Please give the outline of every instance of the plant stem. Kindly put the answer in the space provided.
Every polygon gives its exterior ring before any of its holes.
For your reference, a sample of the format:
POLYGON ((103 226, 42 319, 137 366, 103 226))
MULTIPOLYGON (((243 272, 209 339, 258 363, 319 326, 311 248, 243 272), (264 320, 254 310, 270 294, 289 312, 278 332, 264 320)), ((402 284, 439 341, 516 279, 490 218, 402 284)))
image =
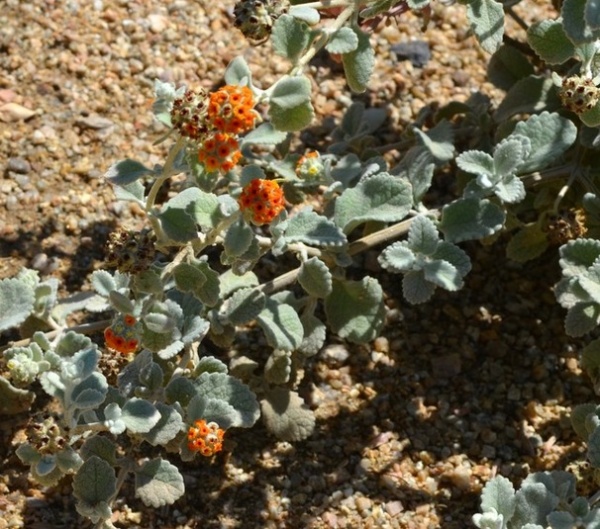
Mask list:
POLYGON ((351 4, 352 2, 348 0, 319 0, 321 1, 308 2, 300 5, 304 8, 308 7, 316 9, 326 9, 338 7, 345 7, 351 4))
POLYGON ((165 181, 176 173, 173 168, 176 157, 184 146, 186 142, 186 138, 180 136, 175 144, 171 147, 164 165, 160 176, 154 182, 147 197, 145 208, 155 233, 159 242, 167 239, 157 218, 152 215, 152 211, 154 207, 158 193, 165 181))

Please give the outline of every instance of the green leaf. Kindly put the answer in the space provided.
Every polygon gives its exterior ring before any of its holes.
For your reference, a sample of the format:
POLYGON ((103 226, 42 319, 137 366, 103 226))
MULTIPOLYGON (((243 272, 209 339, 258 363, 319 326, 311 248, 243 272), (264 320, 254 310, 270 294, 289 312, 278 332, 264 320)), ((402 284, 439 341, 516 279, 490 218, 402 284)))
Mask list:
POLYGON ((174 438, 184 429, 185 425, 181 416, 175 408, 157 401, 156 407, 161 416, 159 421, 146 433, 142 433, 141 437, 153 446, 161 445, 165 445, 174 438))
POLYGON ((436 285, 426 279, 422 270, 415 271, 410 271, 405 274, 402 281, 403 295, 408 302, 412 304, 419 304, 428 301, 432 296, 435 290, 436 285))
POLYGON ((454 157, 455 149, 453 144, 454 136, 454 132, 451 123, 443 119, 432 128, 426 132, 424 132, 413 126, 413 130, 416 135, 419 142, 428 150, 431 155, 437 162, 442 164, 449 161, 454 157))
POLYGON ((81 457, 85 460, 87 460, 94 456, 101 458, 113 466, 116 464, 117 459, 116 454, 117 446, 112 440, 102 435, 94 435, 86 439, 80 450, 81 457))
POLYGON ((116 199, 122 201, 126 201, 137 202, 138 204, 143 205, 144 201, 145 188, 142 182, 138 180, 130 184, 123 186, 114 186, 114 192, 116 199))
POLYGON ((445 241, 440 241, 434 253, 431 257, 433 259, 446 261, 454 266, 459 272, 461 277, 466 276, 471 270, 471 261, 467 253, 459 247, 452 243, 445 241))
MULTIPOLYGON (((80 506, 86 511, 85 515, 90 516, 89 512, 94 513, 96 519, 109 519, 111 511, 107 504, 116 491, 116 479, 115 472, 111 465, 106 461, 97 456, 93 455, 83 463, 74 477, 72 486, 74 495, 82 505, 80 506)), ((81 513, 79 502, 76 509, 81 513)))
POLYGON ((305 207, 289 218, 284 229, 283 238, 286 244, 290 244, 300 242, 311 246, 324 247, 340 247, 347 244, 347 239, 342 230, 326 217, 315 212, 309 207, 305 207))
POLYGON ((435 163, 433 163, 433 158, 429 150, 425 147, 419 145, 410 149, 398 165, 391 172, 402 179, 406 179, 411 183, 413 191, 413 200, 414 204, 419 204, 431 185, 435 168, 435 163))
POLYGON ((586 17, 589 8, 589 13, 593 19, 597 17, 597 8, 594 4, 587 8, 588 0, 564 0, 561 10, 562 22, 565 31, 570 40, 576 45, 581 44, 588 43, 600 37, 600 32, 587 23, 586 17))
POLYGON ((255 319, 263 309, 265 305, 265 295, 261 292, 252 288, 238 289, 224 304, 222 311, 223 316, 227 321, 233 325, 240 325, 255 319))
POLYGON ((586 427, 586 418, 591 414, 595 414, 597 405, 593 403, 578 404, 572 408, 570 418, 573 428, 576 433, 583 441, 587 442, 590 433, 586 427))
POLYGON ((355 281, 334 279, 332 292, 325 300, 324 307, 328 322, 333 332, 339 335, 339 337, 355 343, 366 343, 376 338, 384 322, 385 312, 385 306, 383 302, 383 292, 380 285, 376 279, 370 277, 366 277, 359 281, 355 281))
POLYGON ((405 218, 412 206, 412 189, 410 184, 387 173, 380 173, 367 177, 363 177, 355 187, 347 189, 335 200, 334 221, 343 229, 344 233, 349 233, 359 225, 369 221, 388 222, 396 222, 405 218))
POLYGON ((581 366, 592 380, 596 380, 600 372, 600 339, 596 339, 586 345, 581 352, 581 366))
POLYGON ((586 126, 591 127, 596 127, 600 126, 600 101, 591 109, 586 111, 579 115, 580 119, 586 126))
POLYGON ((326 336, 326 327, 319 318, 310 313, 305 313, 300 317, 304 331, 304 336, 302 342, 298 348, 298 351, 306 357, 309 357, 317 354, 324 344, 326 336))
POLYGON ((136 497, 141 499, 145 505, 156 508, 172 504, 184 494, 185 490, 183 478, 176 467, 167 461, 160 458, 157 458, 146 462, 135 472, 136 497))
POLYGON ((470 24, 472 30, 476 36, 482 48, 489 53, 494 53, 501 46, 504 32, 504 12, 502 4, 494 0, 470 0, 467 5, 467 14, 470 24))
POLYGON ((600 241, 592 239, 576 239, 571 241, 560 247, 559 253, 560 255, 559 263, 562 269, 562 272, 565 277, 577 277, 586 272, 588 268, 592 266, 596 260, 600 255, 600 241))
POLYGON ((311 25, 316 25, 320 20, 320 13, 316 9, 306 6, 299 5, 295 6, 292 6, 289 11, 290 15, 311 25))
POLYGON ((155 172, 139 162, 129 159, 125 159, 114 164, 109 167, 104 176, 112 184, 120 186, 126 186, 149 174, 153 174, 155 172))
POLYGON ((314 414, 306 405, 300 396, 295 392, 283 387, 277 387, 267 392, 261 401, 261 405, 263 420, 268 431, 275 435, 278 439, 291 442, 303 440, 310 436, 314 430, 315 424, 316 423, 314 414))
POLYGON ((219 274, 210 268, 210 266, 205 261, 196 261, 191 263, 181 263, 174 268, 173 274, 177 288, 182 292, 190 292, 205 305, 211 307, 216 305, 219 300, 219 274))
POLYGON ((494 160, 492 156, 485 152, 474 150, 466 151, 460 154, 456 159, 457 166, 464 171, 476 175, 487 175, 489 176, 494 175, 494 160))
POLYGON ((0 375, 0 415, 14 415, 29 410, 35 397, 35 392, 14 387, 6 378, 0 375))
POLYGON ((265 363, 264 374, 265 380, 270 384, 285 384, 289 382, 292 369, 292 361, 291 352, 275 349, 271 354, 265 363))
POLYGON ((505 220, 505 212, 497 205, 487 199, 463 198, 446 205, 442 210, 442 218, 438 227, 444 235, 447 241, 454 242, 483 238, 493 234, 501 229, 505 220))
POLYGON ((502 476, 496 476, 487 482, 481 494, 481 510, 484 512, 494 509, 505 518, 503 520, 510 520, 514 513, 516 506, 515 491, 511 481, 502 476))
POLYGON ((133 301, 126 295, 116 290, 109 293, 109 302, 113 309, 122 314, 131 314, 135 311, 135 307, 133 301))
POLYGON ((242 427, 249 428, 258 420, 260 413, 260 408, 254 394, 250 388, 234 377, 223 373, 203 373, 195 380, 196 395, 190 404, 188 410, 190 421, 202 418, 209 420, 214 420, 224 429, 231 427, 242 427), (221 401, 229 406, 227 416, 221 417, 199 415, 190 412, 190 408, 194 407, 199 410, 198 404, 204 399, 205 403, 209 399, 221 401), (191 403, 196 400, 195 404, 191 403))
POLYGON ((220 287, 221 297, 225 299, 238 289, 255 287, 259 285, 259 280, 254 272, 247 272, 241 275, 236 274, 230 269, 220 275, 220 287))
POLYGON ((407 238, 408 247, 414 252, 426 255, 431 255, 435 252, 440 241, 438 232, 432 220, 424 215, 419 215, 412 220, 409 230, 407 238))
POLYGON ((494 174, 503 176, 510 175, 514 175, 524 158, 528 153, 525 151, 523 143, 518 139, 510 136, 501 142, 495 147, 493 155, 494 165, 494 174))
POLYGON ((356 49, 348 53, 342 54, 342 61, 347 82, 351 90, 357 93, 361 93, 365 91, 375 64, 375 55, 370 43, 369 36, 357 28, 352 28, 358 39, 358 43, 356 49))
POLYGON ((455 266, 448 262, 443 260, 435 260, 424 264, 423 269, 424 278, 429 282, 434 284, 449 291, 456 291, 463 287, 463 283, 462 276, 455 266))
POLYGON ((278 131, 289 132, 300 130, 309 125, 314 116, 314 111, 311 102, 311 85, 309 79, 305 76, 298 77, 285 77, 276 83, 269 98, 269 105, 268 114, 273 125, 278 131))
POLYGON ((267 298, 264 309, 260 313, 257 318, 257 322, 262 327, 269 345, 274 348, 286 351, 293 351, 297 349, 302 342, 303 336, 303 327, 299 317, 295 309, 291 306, 287 304, 278 302, 271 298, 267 298))
POLYGON ((80 410, 97 408, 104 400, 108 390, 108 384, 104 375, 98 372, 94 372, 90 376, 83 380, 73 388, 70 397, 71 401, 70 405, 80 410))
POLYGON ((359 42, 357 34, 350 27, 342 27, 334 33, 331 36, 329 41, 325 47, 330 53, 339 54, 349 53, 357 49, 359 42))
POLYGON ((595 303, 578 303, 568 309, 568 311, 565 320, 565 330, 566 334, 572 337, 581 337, 593 330, 597 326, 600 321, 600 306, 595 303))
POLYGON ((534 523, 546 528, 546 518, 556 507, 559 502, 559 498, 547 489, 545 485, 541 483, 534 483, 521 487, 515 496, 515 508, 511 523, 512 527, 521 527, 527 523, 534 523))
POLYGON ((600 30, 600 4, 598 0, 587 0, 585 6, 585 21, 587 25, 592 31, 596 31, 600 30))
POLYGON ((242 150, 249 145, 276 145, 282 142, 287 138, 287 134, 274 128, 272 123, 268 122, 264 122, 244 136, 241 140, 240 149, 242 150))
POLYGON ((378 261, 381 266, 387 270, 394 273, 401 273, 411 270, 416 261, 416 257, 413 251, 408 246, 407 241, 398 241, 385 248, 378 258, 378 261))
POLYGON ((225 253, 230 257, 240 257, 248 250, 254 238, 254 233, 251 227, 241 218, 229 227, 225 235, 223 244, 225 253))
POLYGON ((161 418, 161 414, 152 403, 145 400, 134 397, 126 402, 122 409, 122 413, 121 418, 130 432, 135 433, 147 433, 158 423, 161 418))
POLYGON ((246 85, 250 86, 252 81, 252 75, 249 67, 245 60, 242 56, 238 56, 229 63, 224 74, 224 79, 227 85, 246 85))
POLYGON ((24 322, 33 310, 35 301, 34 290, 31 286, 15 278, 0 279, 0 332, 17 326, 24 322))
POLYGON ((575 55, 575 47, 572 42, 568 37, 560 20, 544 20, 533 23, 527 30, 527 38, 530 45, 537 55, 547 63, 553 65, 558 65, 563 63, 575 55))
POLYGON ((538 257, 548 248, 547 234, 542 229, 539 222, 535 222, 525 226, 512 236, 511 240, 508 242, 506 250, 507 256, 512 260, 523 263, 538 257))
POLYGON ((543 110, 553 110, 560 107, 560 103, 556 94, 556 89, 550 77, 530 75, 517 81, 507 93, 505 97, 499 105, 493 116, 494 120, 498 123, 504 121, 517 114, 527 114, 539 112, 543 110))
POLYGON ((522 181, 517 177, 513 175, 505 178, 495 186, 494 191, 495 195, 505 203, 510 204, 517 203, 523 200, 526 195, 526 190, 522 181))
POLYGON ((577 134, 577 127, 572 121, 558 114, 545 111, 539 114, 531 116, 526 120, 518 122, 513 133, 527 137, 531 143, 531 148, 528 156, 519 168, 519 173, 539 171, 564 154, 569 147, 574 144, 577 134))
POLYGON ((300 268, 298 277, 298 281, 303 288, 309 295, 320 298, 324 298, 331 292, 332 286, 332 276, 330 271, 326 264, 317 257, 313 257, 302 263, 300 268))
POLYGON ((499 88, 504 90, 508 90, 519 80, 534 73, 533 67, 528 59, 518 50, 514 47, 509 45, 502 45, 491 57, 487 67, 487 74, 489 81, 499 88))
POLYGON ((275 22, 272 28, 271 37, 274 52, 279 55, 295 63, 308 45, 310 41, 310 29, 306 22, 287 14, 282 14, 275 22))

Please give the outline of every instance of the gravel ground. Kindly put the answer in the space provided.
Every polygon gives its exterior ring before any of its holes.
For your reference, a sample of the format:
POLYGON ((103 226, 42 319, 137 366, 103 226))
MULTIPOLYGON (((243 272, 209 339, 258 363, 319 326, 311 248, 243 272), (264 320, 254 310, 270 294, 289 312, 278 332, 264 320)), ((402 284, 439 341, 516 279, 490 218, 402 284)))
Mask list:
MULTIPOLYGON (((439 528, 454 529, 469 527, 483 484, 497 472, 517 482, 533 470, 575 468, 585 476, 581 446, 567 421, 571 406, 594 398, 588 382, 582 377, 577 360, 578 343, 564 337, 563 314, 550 291, 560 274, 553 251, 524 267, 505 260, 503 240, 492 246, 465 245, 475 264, 464 291, 453 295, 441 292, 422 308, 404 304, 396 277, 388 277, 375 267, 375 254, 366 254, 358 265, 379 277, 387 294, 388 322, 381 336, 367 347, 356 347, 332 339, 307 367, 301 390, 318 417, 317 431, 310 439, 294 445, 274 440, 262 427, 230 433, 225 451, 211 462, 177 463, 186 478, 186 496, 169 508, 152 510, 136 499, 128 482, 115 509, 115 523, 121 528, 439 528)), ((232 27, 232 1, 0 0, 0 277, 7 277, 24 265, 65 280, 65 294, 85 287, 88 274, 102 265, 104 240, 116 226, 141 227, 144 218, 137 208, 117 202, 101 175, 112 162, 128 156, 150 165, 164 160, 164 145, 152 145, 162 132, 150 114, 154 78, 210 88, 217 85, 229 60, 244 54, 257 80, 267 85, 284 73, 288 65, 275 59, 267 47, 250 47, 232 27)), ((392 143, 425 105, 465 99, 478 90, 497 100, 499 94, 484 79, 487 58, 469 35, 462 6, 435 6, 429 30, 421 33, 420 20, 410 15, 378 32, 376 69, 369 92, 358 97, 349 95, 337 64, 321 54, 311 63, 317 119, 309 134, 300 137, 306 143, 325 141, 333 122, 353 98, 386 108, 389 118, 379 140, 392 143), (415 39, 428 40, 433 57, 422 69, 397 59, 390 46, 415 39)), ((29 414, 0 419, 0 529, 23 527, 30 529, 91 527, 76 515, 68 482, 47 491, 30 482, 13 452, 29 414)), ((528 0, 518 10, 527 21, 542 17, 550 9, 528 0)), ((261 340, 251 333, 245 343, 260 355, 261 340)), ((40 395, 33 411, 42 411, 49 401, 40 395)), ((510 25, 511 36, 522 37, 515 24, 510 25)))

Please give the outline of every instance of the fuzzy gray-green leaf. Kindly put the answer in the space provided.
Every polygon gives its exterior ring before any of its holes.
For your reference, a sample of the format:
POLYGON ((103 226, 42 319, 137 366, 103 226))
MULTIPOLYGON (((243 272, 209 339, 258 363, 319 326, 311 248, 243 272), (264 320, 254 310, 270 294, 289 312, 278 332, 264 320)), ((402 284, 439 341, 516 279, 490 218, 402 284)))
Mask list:
POLYGON ((165 445, 177 436, 181 430, 183 430, 185 425, 181 416, 175 408, 157 401, 156 407, 162 417, 148 432, 140 434, 142 438, 153 446, 161 445, 165 445))
POLYGON ((600 255, 600 241, 592 239, 576 239, 570 241, 561 247, 559 251, 560 256, 559 263, 562 269, 562 272, 565 277, 576 277, 586 272, 587 268, 593 265, 600 255))
POLYGON ((73 495, 80 501, 90 507, 100 506, 103 503, 108 502, 116 491, 116 479, 115 472, 111 465, 106 461, 97 456, 93 455, 84 462, 76 474, 73 480, 73 495))
POLYGON ((224 79, 227 85, 251 85, 252 77, 250 69, 246 61, 242 56, 238 56, 229 63, 224 74, 224 79))
POLYGON ((286 14, 282 14, 275 22, 272 29, 271 38, 274 52, 279 55, 295 63, 308 45, 310 38, 310 29, 307 23, 293 16, 286 14))
POLYGON ((305 207, 297 213, 290 217, 285 228, 283 236, 286 243, 290 244, 300 242, 311 246, 324 247, 339 247, 347 244, 347 238, 339 227, 326 217, 315 212, 309 207, 305 207))
POLYGON ((104 176, 112 184, 120 186, 125 186, 130 184, 145 176, 153 173, 153 171, 137 161, 129 159, 125 159, 114 164, 109 167, 104 176))
POLYGON ((310 436, 314 430, 315 424, 315 418, 314 414, 306 405, 300 396, 295 392, 283 387, 278 387, 267 392, 261 401, 261 405, 263 420, 268 431, 275 435, 279 439, 292 442, 303 440, 310 436))
POLYGON ((502 4, 494 0, 473 0, 467 3, 467 15, 470 23, 470 27, 477 37, 482 48, 489 53, 494 53, 502 43, 504 31, 504 12, 502 4))
POLYGON ((34 307, 34 289, 30 286, 16 278, 8 278, 0 281, 0 332, 19 325, 29 316, 34 307))
POLYGON ((412 206, 412 189, 410 184, 387 173, 380 173, 361 179, 354 188, 346 189, 335 202, 334 219, 337 225, 341 227, 345 233, 349 233, 359 225, 369 221, 390 222, 396 222, 405 218, 412 206))
POLYGON ((515 47, 510 45, 502 45, 493 55, 488 63, 487 70, 488 79, 496 86, 504 90, 508 90, 519 80, 534 73, 534 69, 529 60, 524 54, 515 47))
POLYGON ((126 425, 128 430, 133 433, 145 433, 150 431, 161 419, 161 415, 153 404, 145 400, 134 397, 126 402, 122 409, 122 413, 121 418, 126 425))
POLYGON ((515 492, 513 485, 508 479, 502 476, 497 476, 486 483, 481 495, 481 510, 484 512, 494 509, 505 518, 503 520, 510 520, 514 513, 516 505, 515 492))
POLYGON ((530 45, 539 57, 540 56, 547 64, 557 65, 562 64, 575 55, 575 47, 572 42, 568 37, 560 20, 542 20, 532 24, 527 31, 527 39, 530 45))
POLYGON ((326 336, 326 325, 318 318, 310 313, 305 313, 300 316, 304 331, 304 336, 301 344, 298 348, 298 351, 307 357, 313 356, 315 354, 323 347, 326 336))
POLYGON ((311 84, 307 77, 301 76, 299 77, 287 77, 283 78, 274 86, 269 99, 269 106, 268 113, 271 121, 275 129, 284 132, 288 132, 300 130, 308 125, 311 121, 314 115, 314 111, 311 102, 311 84))
POLYGON ((442 211, 442 218, 438 228, 444 233, 445 239, 451 242, 459 242, 467 240, 482 238, 491 235, 501 229, 505 220, 505 213, 500 207, 486 199, 480 200, 476 198, 463 198, 455 201, 445 206, 442 211))
POLYGON ((594 329, 600 321, 600 306, 595 303, 578 303, 568 309, 568 310, 565 320, 565 330, 566 334, 572 337, 579 337, 583 336, 594 329))
POLYGON ((352 28, 358 39, 358 43, 356 49, 348 53, 342 54, 342 61, 344 68, 346 79, 351 90, 360 94, 365 91, 375 64, 375 55, 370 43, 369 36, 357 28, 352 28))
POLYGON ((407 239, 408 246, 413 252, 431 256, 435 251, 440 241, 439 234, 435 225, 431 219, 423 215, 419 215, 412 220, 407 239))
POLYGON ((359 41, 357 34, 350 27, 342 27, 333 34, 325 47, 330 53, 341 54, 352 52, 358 47, 359 41))
POLYGON ((408 246, 406 241, 398 241, 385 248, 378 258, 378 261, 381 266, 387 270, 394 273, 401 273, 411 270, 416 260, 415 254, 408 246))
POLYGON ((383 301, 383 290, 375 278, 366 277, 359 281, 341 280, 334 280, 332 292, 325 300, 324 307, 329 325, 333 331, 341 337, 355 343, 366 343, 376 338, 384 322, 385 308, 383 301))
POLYGON ((545 110, 554 110, 559 108, 560 104, 558 98, 555 93, 555 87, 551 78, 546 76, 539 76, 531 75, 517 81, 508 92, 496 110, 493 117, 496 122, 499 123, 508 119, 516 114, 525 113, 533 113, 545 110))
POLYGON ((292 351, 298 348, 302 342, 303 336, 303 327, 299 317, 295 309, 290 305, 284 303, 280 303, 268 297, 264 308, 258 316, 257 321, 263 329, 266 338, 269 345, 274 348, 286 351, 292 351))
POLYGON ((183 478, 176 467, 167 461, 159 458, 144 462, 141 467, 137 469, 135 474, 136 496, 142 500, 145 505, 157 508, 174 503, 178 499, 184 494, 185 490, 183 478))
MULTIPOLYGON (((594 28, 586 21, 586 15, 588 0, 565 0, 562 4, 561 12, 562 18, 562 23, 565 31, 571 41, 576 45, 591 42, 600 36, 600 32, 598 28, 594 28)), ((597 8, 594 10, 592 5, 589 12, 593 19, 597 17, 597 8), (596 14, 593 15, 595 10, 596 14)))
POLYGON ((564 154, 569 147, 574 144, 577 134, 577 128, 572 121, 558 114, 545 111, 541 113, 531 116, 526 121, 519 121, 515 127, 513 134, 517 134, 529 138, 531 145, 529 154, 519 168, 521 174, 542 169, 564 154))
POLYGON ((298 280, 301 285, 308 294, 320 298, 326 297, 331 292, 332 286, 332 276, 330 271, 326 264, 317 257, 313 257, 302 263, 298 276, 298 280))
POLYGON ((263 309, 265 305, 265 297, 263 293, 257 290, 251 288, 239 289, 229 298, 224 306, 224 311, 223 315, 229 323, 236 325, 240 325, 248 322, 256 318, 263 309))
POLYGON ((405 273, 402 280, 403 296, 410 304, 419 304, 428 301, 432 296, 435 290, 436 286, 434 283, 426 280, 422 270, 418 270, 414 271, 410 271, 405 273))

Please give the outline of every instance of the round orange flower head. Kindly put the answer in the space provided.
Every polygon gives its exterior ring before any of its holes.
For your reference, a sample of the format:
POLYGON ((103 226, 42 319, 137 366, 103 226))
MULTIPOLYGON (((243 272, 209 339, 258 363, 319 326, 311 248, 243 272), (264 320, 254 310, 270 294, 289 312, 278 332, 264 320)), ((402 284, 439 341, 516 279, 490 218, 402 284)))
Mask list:
POLYGON ((108 348, 123 354, 128 354, 137 351, 139 344, 139 340, 141 328, 136 318, 128 314, 124 315, 117 313, 110 327, 106 328, 104 332, 105 343, 108 348))
POLYGON ((319 179, 322 175, 325 168, 318 152, 314 151, 310 151, 299 159, 296 165, 296 175, 301 179, 307 181, 313 181, 319 179))
POLYGON ((189 428, 187 437, 188 439, 188 449, 193 452, 198 452, 204 456, 209 457, 222 450, 222 445, 225 431, 219 427, 217 423, 213 421, 207 423, 204 419, 194 421, 196 422, 189 428))
POLYGON ((254 179, 246 185, 238 199, 238 203, 245 216, 255 224, 260 225, 272 222, 284 209, 284 196, 283 191, 276 180, 254 179))
POLYGON ((174 100, 171 112, 171 122, 174 128, 178 130, 181 135, 194 140, 201 140, 208 130, 208 126, 206 122, 206 116, 208 104, 208 96, 207 91, 201 88, 195 91, 193 90, 187 90, 183 96, 174 100))
POLYGON ((204 166, 208 172, 220 171, 227 172, 234 168, 242 157, 241 153, 238 149, 239 145, 236 139, 229 134, 218 132, 209 134, 203 142, 198 152, 198 159, 204 166))
POLYGON ((242 86, 226 85, 215 92, 211 93, 207 111, 207 120, 217 131, 232 134, 239 134, 245 132, 254 128, 254 124, 259 115, 254 109, 255 102, 253 94, 250 88, 246 86, 242 86))

